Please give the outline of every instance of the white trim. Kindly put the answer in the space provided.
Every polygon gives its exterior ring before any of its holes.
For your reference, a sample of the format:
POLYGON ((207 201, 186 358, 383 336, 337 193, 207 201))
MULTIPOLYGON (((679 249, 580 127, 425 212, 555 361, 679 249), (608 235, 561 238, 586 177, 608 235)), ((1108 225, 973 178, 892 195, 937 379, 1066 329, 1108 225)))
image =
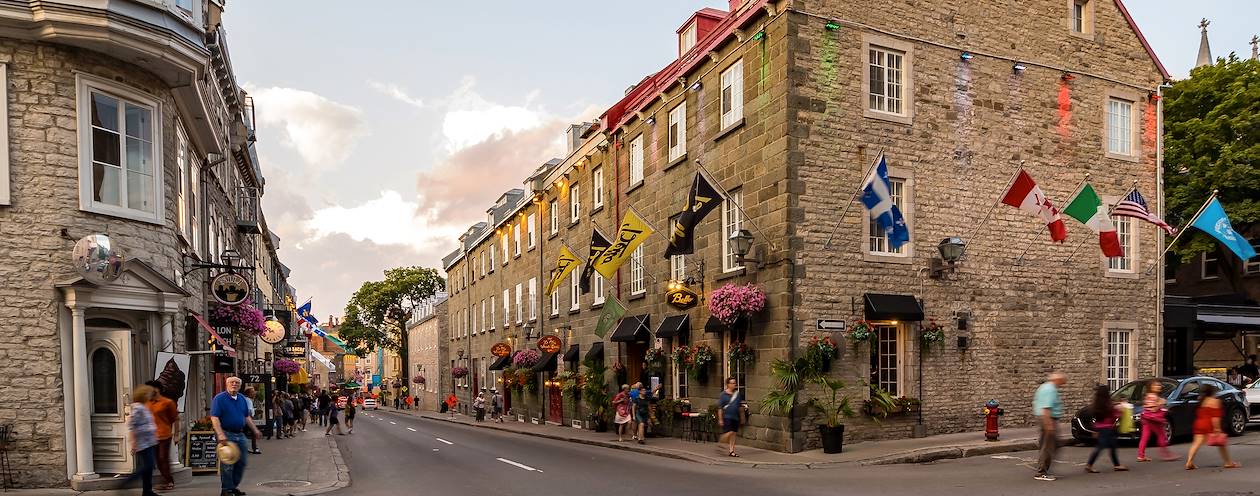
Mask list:
POLYGON ((720 76, 721 85, 719 94, 720 129, 726 129, 736 123, 744 117, 743 109, 744 93, 743 81, 744 75, 742 59, 737 59, 722 72, 720 76), (730 108, 726 108, 725 92, 729 87, 731 91, 730 102, 730 108))
POLYGON ((630 283, 631 295, 639 295, 646 293, 645 276, 644 278, 645 270, 643 259, 643 251, 644 245, 640 244, 632 253, 629 261, 630 265, 630 283))
POLYGON ((558 209, 558 201, 554 199, 549 202, 549 219, 550 223, 549 228, 549 234, 553 235, 558 233, 559 224, 558 209))
MULTIPOLYGON (((79 192, 80 210, 160 225, 165 225, 165 185, 163 121, 162 102, 152 95, 94 76, 76 72, 77 116, 79 164, 79 192), (93 161, 91 141, 92 129, 90 118, 91 95, 93 91, 119 99, 121 104, 129 100, 133 103, 150 107, 151 111, 152 170, 154 192, 152 213, 126 207, 97 203, 92 200, 93 161)), ((122 202, 127 202, 125 176, 120 176, 120 198, 122 202)), ((126 158, 126 147, 120 143, 120 157, 123 162, 126 158)), ((120 104, 120 119, 125 119, 125 111, 120 104)), ((126 171, 126 163, 121 163, 121 168, 126 171)), ((119 131, 125 136, 125 128, 119 131)))
POLYGON ((4 144, 0 151, 0 205, 11 205, 10 160, 9 122, 8 101, 8 87, 7 64, 0 63, 0 104, 0 142, 4 144))
POLYGON ((1113 386, 1122 385, 1133 380, 1137 377, 1136 359, 1137 355, 1136 351, 1140 343, 1140 335, 1137 322, 1121 321, 1103 321, 1101 328, 1101 370, 1100 381, 1114 390, 1113 386), (1110 380, 1110 374, 1113 368, 1109 362, 1111 355, 1111 332, 1123 333, 1127 334, 1127 341, 1117 345, 1125 348, 1125 361, 1122 365, 1125 376, 1114 381, 1110 380))
POLYGON ((721 223, 719 233, 722 251, 722 269, 723 273, 737 271, 743 266, 734 262, 734 255, 731 250, 729 237, 732 232, 741 228, 743 221, 741 209, 742 205, 742 190, 729 191, 727 198, 723 199, 721 223))
POLYGON ((667 133, 667 139, 668 153, 667 157, 670 162, 680 158, 686 154, 687 146, 687 104, 685 99, 669 111, 667 133), (674 126, 678 126, 674 135, 675 131, 674 126))
POLYGON ((570 274, 570 294, 571 298, 570 307, 570 311, 575 311, 580 309, 580 296, 579 271, 573 270, 570 274))
POLYGON ((1219 262, 1219 257, 1216 251, 1210 251, 1201 253, 1200 262, 1200 280, 1214 280, 1219 278, 1221 271, 1221 266, 1219 262), (1214 274, 1208 275, 1206 270, 1209 259, 1216 265, 1216 270, 1214 274))
POLYGON ((580 191, 579 183, 570 185, 569 192, 569 205, 571 217, 570 220, 570 224, 576 224, 580 219, 581 212, 580 191))
MULTIPOLYGON (((1110 258, 1100 254, 1107 277, 1126 278, 1138 279, 1140 272, 1140 231, 1137 219, 1131 217, 1117 216, 1112 216, 1113 223, 1117 230, 1117 234, 1124 252, 1123 257, 1110 258), (1117 267, 1116 264, 1127 263, 1127 267, 1117 267), (1128 243, 1126 243, 1126 230, 1128 243)), ((1119 198, 1109 198, 1105 203, 1104 208, 1112 209, 1115 203, 1119 203, 1119 198)))
POLYGON ((1139 96, 1130 92, 1114 91, 1107 91, 1103 104, 1103 148, 1105 157, 1129 161, 1138 161, 1141 153, 1141 146, 1139 130, 1140 126, 1139 96), (1127 125, 1127 136, 1118 136, 1116 140, 1127 141, 1127 151, 1113 151, 1112 147, 1113 135, 1113 123, 1116 131, 1126 131, 1121 126, 1127 125), (1112 105, 1127 106, 1128 115, 1122 119, 1118 117, 1113 120, 1112 105))
MULTIPOLYGON (((914 116, 915 94, 913 63, 913 43, 886 36, 862 33, 862 50, 859 61, 860 70, 858 76, 861 83, 860 104, 864 117, 880 119, 905 124, 911 124, 914 116), (870 58, 872 50, 883 53, 885 57, 889 54, 900 56, 900 65, 896 68, 900 93, 896 95, 901 107, 894 111, 877 108, 872 108, 871 96, 881 96, 872 94, 870 70, 871 66, 870 58)), ((886 99, 888 86, 887 79, 888 68, 886 63, 879 65, 884 68, 884 91, 882 97, 886 99)))
POLYGON ((595 167, 592 172, 593 200, 592 204, 594 210, 604 206, 604 184, 603 169, 601 165, 600 167, 595 167))
POLYGON ((592 306, 603 304, 606 300, 606 287, 605 280, 601 274, 597 271, 593 271, 592 278, 593 301, 592 306))
POLYGON ((632 187, 642 183, 644 180, 644 159, 643 136, 642 133, 631 140, 629 147, 629 186, 632 187))

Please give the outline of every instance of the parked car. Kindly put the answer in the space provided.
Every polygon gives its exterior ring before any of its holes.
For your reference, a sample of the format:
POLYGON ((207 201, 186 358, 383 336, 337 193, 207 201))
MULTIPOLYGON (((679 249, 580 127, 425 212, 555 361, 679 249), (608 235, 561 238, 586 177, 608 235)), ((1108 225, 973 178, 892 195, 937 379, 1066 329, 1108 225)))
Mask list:
MULTIPOLYGON (((1248 403, 1242 391, 1215 378, 1201 377, 1157 378, 1162 384, 1161 395, 1167 400, 1168 418, 1164 433, 1165 439, 1171 440, 1192 434, 1194 420, 1199 401, 1199 389, 1202 385, 1211 384, 1219 390, 1217 396, 1223 403, 1223 429, 1231 436, 1241 435, 1244 431, 1248 420, 1248 403)), ((1121 439, 1135 440, 1140 438, 1141 430, 1140 416, 1147 383, 1152 379, 1143 379, 1125 384, 1112 394, 1113 401, 1129 401, 1134 407, 1135 431, 1120 436, 1121 439)), ((1092 442, 1095 437, 1093 414, 1088 406, 1079 410, 1072 422, 1072 433, 1074 438, 1083 442, 1092 442)))
POLYGON ((1260 379, 1248 385, 1243 389, 1247 401, 1249 405, 1249 415, 1253 421, 1260 421, 1260 379))
POLYGON ((363 407, 365 410, 369 409, 376 410, 378 409, 377 404, 377 400, 371 397, 364 399, 363 407))

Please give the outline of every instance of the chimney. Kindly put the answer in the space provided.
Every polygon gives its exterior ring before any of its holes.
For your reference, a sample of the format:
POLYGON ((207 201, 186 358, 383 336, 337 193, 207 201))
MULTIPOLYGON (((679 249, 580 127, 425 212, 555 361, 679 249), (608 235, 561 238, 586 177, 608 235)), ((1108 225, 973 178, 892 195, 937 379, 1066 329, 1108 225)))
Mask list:
POLYGON ((742 0, 729 0, 729 11, 732 15, 739 9, 742 3, 742 0))

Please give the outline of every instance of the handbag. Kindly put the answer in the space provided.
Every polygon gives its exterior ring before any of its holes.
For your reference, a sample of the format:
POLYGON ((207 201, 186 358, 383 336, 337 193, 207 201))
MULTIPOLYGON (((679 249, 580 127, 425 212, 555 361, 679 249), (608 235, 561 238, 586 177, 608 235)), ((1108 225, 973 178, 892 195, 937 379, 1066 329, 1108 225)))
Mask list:
POLYGON ((1225 446, 1227 441, 1227 435, 1224 433, 1212 433, 1207 436, 1207 445, 1212 446, 1225 446))
POLYGON ((1117 432, 1121 434, 1127 434, 1136 430, 1134 425, 1132 411, 1132 407, 1126 403, 1123 403, 1118 409, 1120 413, 1117 425, 1117 432))

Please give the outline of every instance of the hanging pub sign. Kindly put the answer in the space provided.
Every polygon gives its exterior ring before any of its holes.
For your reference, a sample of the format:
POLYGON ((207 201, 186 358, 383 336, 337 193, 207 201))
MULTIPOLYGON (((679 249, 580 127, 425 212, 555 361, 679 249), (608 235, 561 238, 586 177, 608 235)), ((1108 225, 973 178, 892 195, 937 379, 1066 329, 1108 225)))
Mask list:
POLYGON ((264 342, 272 345, 281 343, 286 337, 287 330, 283 324, 277 320, 269 320, 264 323, 265 330, 260 337, 264 342))
POLYGON ((290 358, 301 358, 305 357, 305 351, 306 351, 304 346, 286 346, 282 351, 284 356, 290 358))
POLYGON ((225 355, 215 354, 213 360, 213 369, 215 373, 233 373, 235 368, 235 358, 225 355))
POLYGON ((557 337, 550 334, 539 339, 538 346, 539 350, 548 353, 558 353, 562 347, 562 341, 557 337))
POLYGON ((678 286, 668 291, 666 294, 667 303, 676 308, 682 310, 686 310, 697 306, 699 299, 699 295, 692 290, 679 284, 678 286))
POLYGON ((211 283, 211 290, 214 297, 218 302, 227 305, 237 305, 245 301, 249 296, 251 292, 251 286, 248 280, 240 274, 232 272, 222 272, 215 277, 211 283))
POLYGON ((508 344, 503 342, 499 342, 492 346, 490 351, 492 355, 499 357, 506 357, 510 355, 512 351, 512 347, 508 344))

